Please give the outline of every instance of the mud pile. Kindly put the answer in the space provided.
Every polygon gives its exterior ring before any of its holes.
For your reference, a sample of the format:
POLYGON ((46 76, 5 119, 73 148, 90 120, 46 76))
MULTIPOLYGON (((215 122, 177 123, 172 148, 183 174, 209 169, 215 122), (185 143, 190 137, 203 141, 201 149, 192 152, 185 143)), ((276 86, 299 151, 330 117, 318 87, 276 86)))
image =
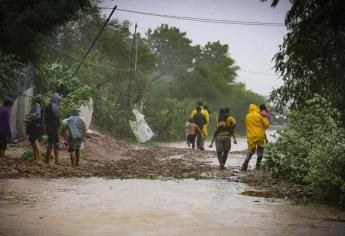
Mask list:
POLYGON ((22 160, 19 154, 29 147, 24 148, 22 144, 10 147, 10 155, 0 161, 0 178, 39 177, 53 178, 62 177, 91 177, 95 176, 100 177, 125 179, 130 178, 168 179, 171 178, 192 178, 199 179, 219 177, 224 178, 232 177, 230 171, 226 171, 220 172, 216 166, 208 164, 205 160, 214 152, 204 151, 193 151, 189 149, 181 149, 177 148, 161 147, 153 145, 142 145, 132 144, 117 140, 110 137, 88 138, 85 150, 82 151, 82 157, 79 167, 71 168, 68 154, 65 150, 60 152, 60 165, 48 164, 22 160))

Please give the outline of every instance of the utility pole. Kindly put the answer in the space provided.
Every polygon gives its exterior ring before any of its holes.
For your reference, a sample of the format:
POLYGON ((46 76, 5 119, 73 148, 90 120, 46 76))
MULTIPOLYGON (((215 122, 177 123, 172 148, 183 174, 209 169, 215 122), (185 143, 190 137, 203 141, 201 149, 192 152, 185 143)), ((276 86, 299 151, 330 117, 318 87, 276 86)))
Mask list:
MULTIPOLYGON (((128 99, 127 104, 130 114, 132 104, 131 103, 131 99, 132 81, 132 76, 133 78, 136 71, 135 70, 127 72, 129 73, 128 90, 128 99)), ((137 23, 135 26, 134 34, 132 42, 131 52, 130 56, 129 67, 130 69, 134 68, 133 66, 133 62, 134 46, 136 39, 137 23)))
POLYGON ((71 78, 72 78, 76 75, 79 70, 81 66, 84 62, 86 58, 94 46, 96 42, 100 36, 102 32, 112 16, 117 7, 117 5, 115 5, 108 17, 107 19, 102 26, 95 38, 92 42, 87 51, 78 65, 71 78))

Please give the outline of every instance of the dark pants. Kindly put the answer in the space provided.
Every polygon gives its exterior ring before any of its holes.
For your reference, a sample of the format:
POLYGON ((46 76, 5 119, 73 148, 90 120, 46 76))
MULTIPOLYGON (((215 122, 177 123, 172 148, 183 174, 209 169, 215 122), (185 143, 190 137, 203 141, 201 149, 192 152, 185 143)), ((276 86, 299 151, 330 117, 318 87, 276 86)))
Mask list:
POLYGON ((231 138, 228 136, 217 136, 215 142, 216 140, 216 145, 217 157, 219 161, 219 163, 222 168, 224 167, 228 157, 228 154, 231 148, 231 138))
POLYGON ((8 142, 6 137, 4 136, 6 135, 0 134, 0 150, 6 150, 8 142))
POLYGON ((187 138, 187 142, 188 146, 190 144, 192 144, 192 149, 196 149, 195 148, 196 135, 188 135, 187 138))
POLYGON ((257 153, 257 158, 256 169, 259 169, 261 164, 261 162, 263 158, 264 151, 264 147, 260 146, 257 146, 257 147, 251 150, 247 153, 247 157, 242 166, 242 170, 246 171, 247 169, 252 156, 253 156, 256 150, 257 153))
POLYGON ((201 150, 204 150, 204 139, 201 133, 198 132, 196 136, 196 138, 197 148, 201 150))

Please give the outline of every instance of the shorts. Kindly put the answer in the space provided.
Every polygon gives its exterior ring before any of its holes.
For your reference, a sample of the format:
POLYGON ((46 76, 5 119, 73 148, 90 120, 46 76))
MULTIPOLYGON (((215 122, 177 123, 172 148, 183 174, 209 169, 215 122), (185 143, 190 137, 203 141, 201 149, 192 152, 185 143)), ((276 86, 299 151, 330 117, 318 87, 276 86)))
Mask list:
POLYGON ((187 138, 187 143, 194 143, 196 138, 196 137, 195 133, 194 135, 188 135, 187 138))
POLYGON ((48 148, 57 149, 59 149, 59 140, 58 131, 54 132, 50 131, 51 132, 47 132, 48 138, 47 143, 48 141, 48 148))
POLYGON ((8 142, 6 137, 4 137, 1 133, 0 136, 0 150, 6 150, 8 142))
POLYGON ((68 142, 68 151, 70 152, 75 151, 80 149, 81 145, 83 140, 81 138, 78 138, 74 139, 69 139, 68 142))
POLYGON ((32 144, 37 140, 41 138, 41 126, 37 124, 33 124, 30 128, 29 133, 29 140, 31 144, 32 144))
POLYGON ((231 148, 231 140, 230 136, 217 136, 215 140, 216 147, 216 151, 219 152, 229 152, 231 148))

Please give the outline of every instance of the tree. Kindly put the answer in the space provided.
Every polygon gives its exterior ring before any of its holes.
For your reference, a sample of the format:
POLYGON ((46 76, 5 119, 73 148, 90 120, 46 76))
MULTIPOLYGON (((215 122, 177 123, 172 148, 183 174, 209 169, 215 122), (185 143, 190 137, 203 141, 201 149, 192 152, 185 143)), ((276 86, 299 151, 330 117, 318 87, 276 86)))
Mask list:
POLYGON ((149 29, 147 33, 147 41, 149 46, 154 53, 157 54, 159 58, 158 63, 158 70, 168 75, 172 75, 178 71, 188 69, 192 67, 195 61, 196 57, 200 54, 200 50, 199 46, 191 46, 191 40, 187 38, 185 32, 181 32, 178 28, 174 27, 170 27, 166 24, 162 24, 162 25, 154 30, 149 29))
POLYGON ((92 0, 24 0, 1 0, 0 7, 0 53, 7 54, 14 54, 22 60, 29 60, 36 57, 35 48, 38 44, 42 36, 48 34, 53 31, 54 28, 61 25, 77 16, 79 10, 84 10, 91 7, 92 0))
POLYGON ((4 56, 0 57, 0 99, 10 98, 14 99, 16 96, 17 91, 16 90, 16 82, 15 78, 21 75, 20 69, 22 66, 15 58, 13 55, 7 55, 9 56, 4 56))
MULTIPOLYGON (((302 105, 317 93, 329 99, 332 103, 342 114, 341 121, 345 124, 345 53, 345 3, 341 0, 300 0, 298 1, 290 1, 293 5, 287 14, 285 22, 288 32, 284 39, 279 51, 275 56, 276 69, 281 75, 284 82, 283 86, 273 91, 271 95, 272 100, 282 107, 290 103, 294 106, 302 105)), ((275 6, 280 1, 274 0, 271 5, 275 6)))

